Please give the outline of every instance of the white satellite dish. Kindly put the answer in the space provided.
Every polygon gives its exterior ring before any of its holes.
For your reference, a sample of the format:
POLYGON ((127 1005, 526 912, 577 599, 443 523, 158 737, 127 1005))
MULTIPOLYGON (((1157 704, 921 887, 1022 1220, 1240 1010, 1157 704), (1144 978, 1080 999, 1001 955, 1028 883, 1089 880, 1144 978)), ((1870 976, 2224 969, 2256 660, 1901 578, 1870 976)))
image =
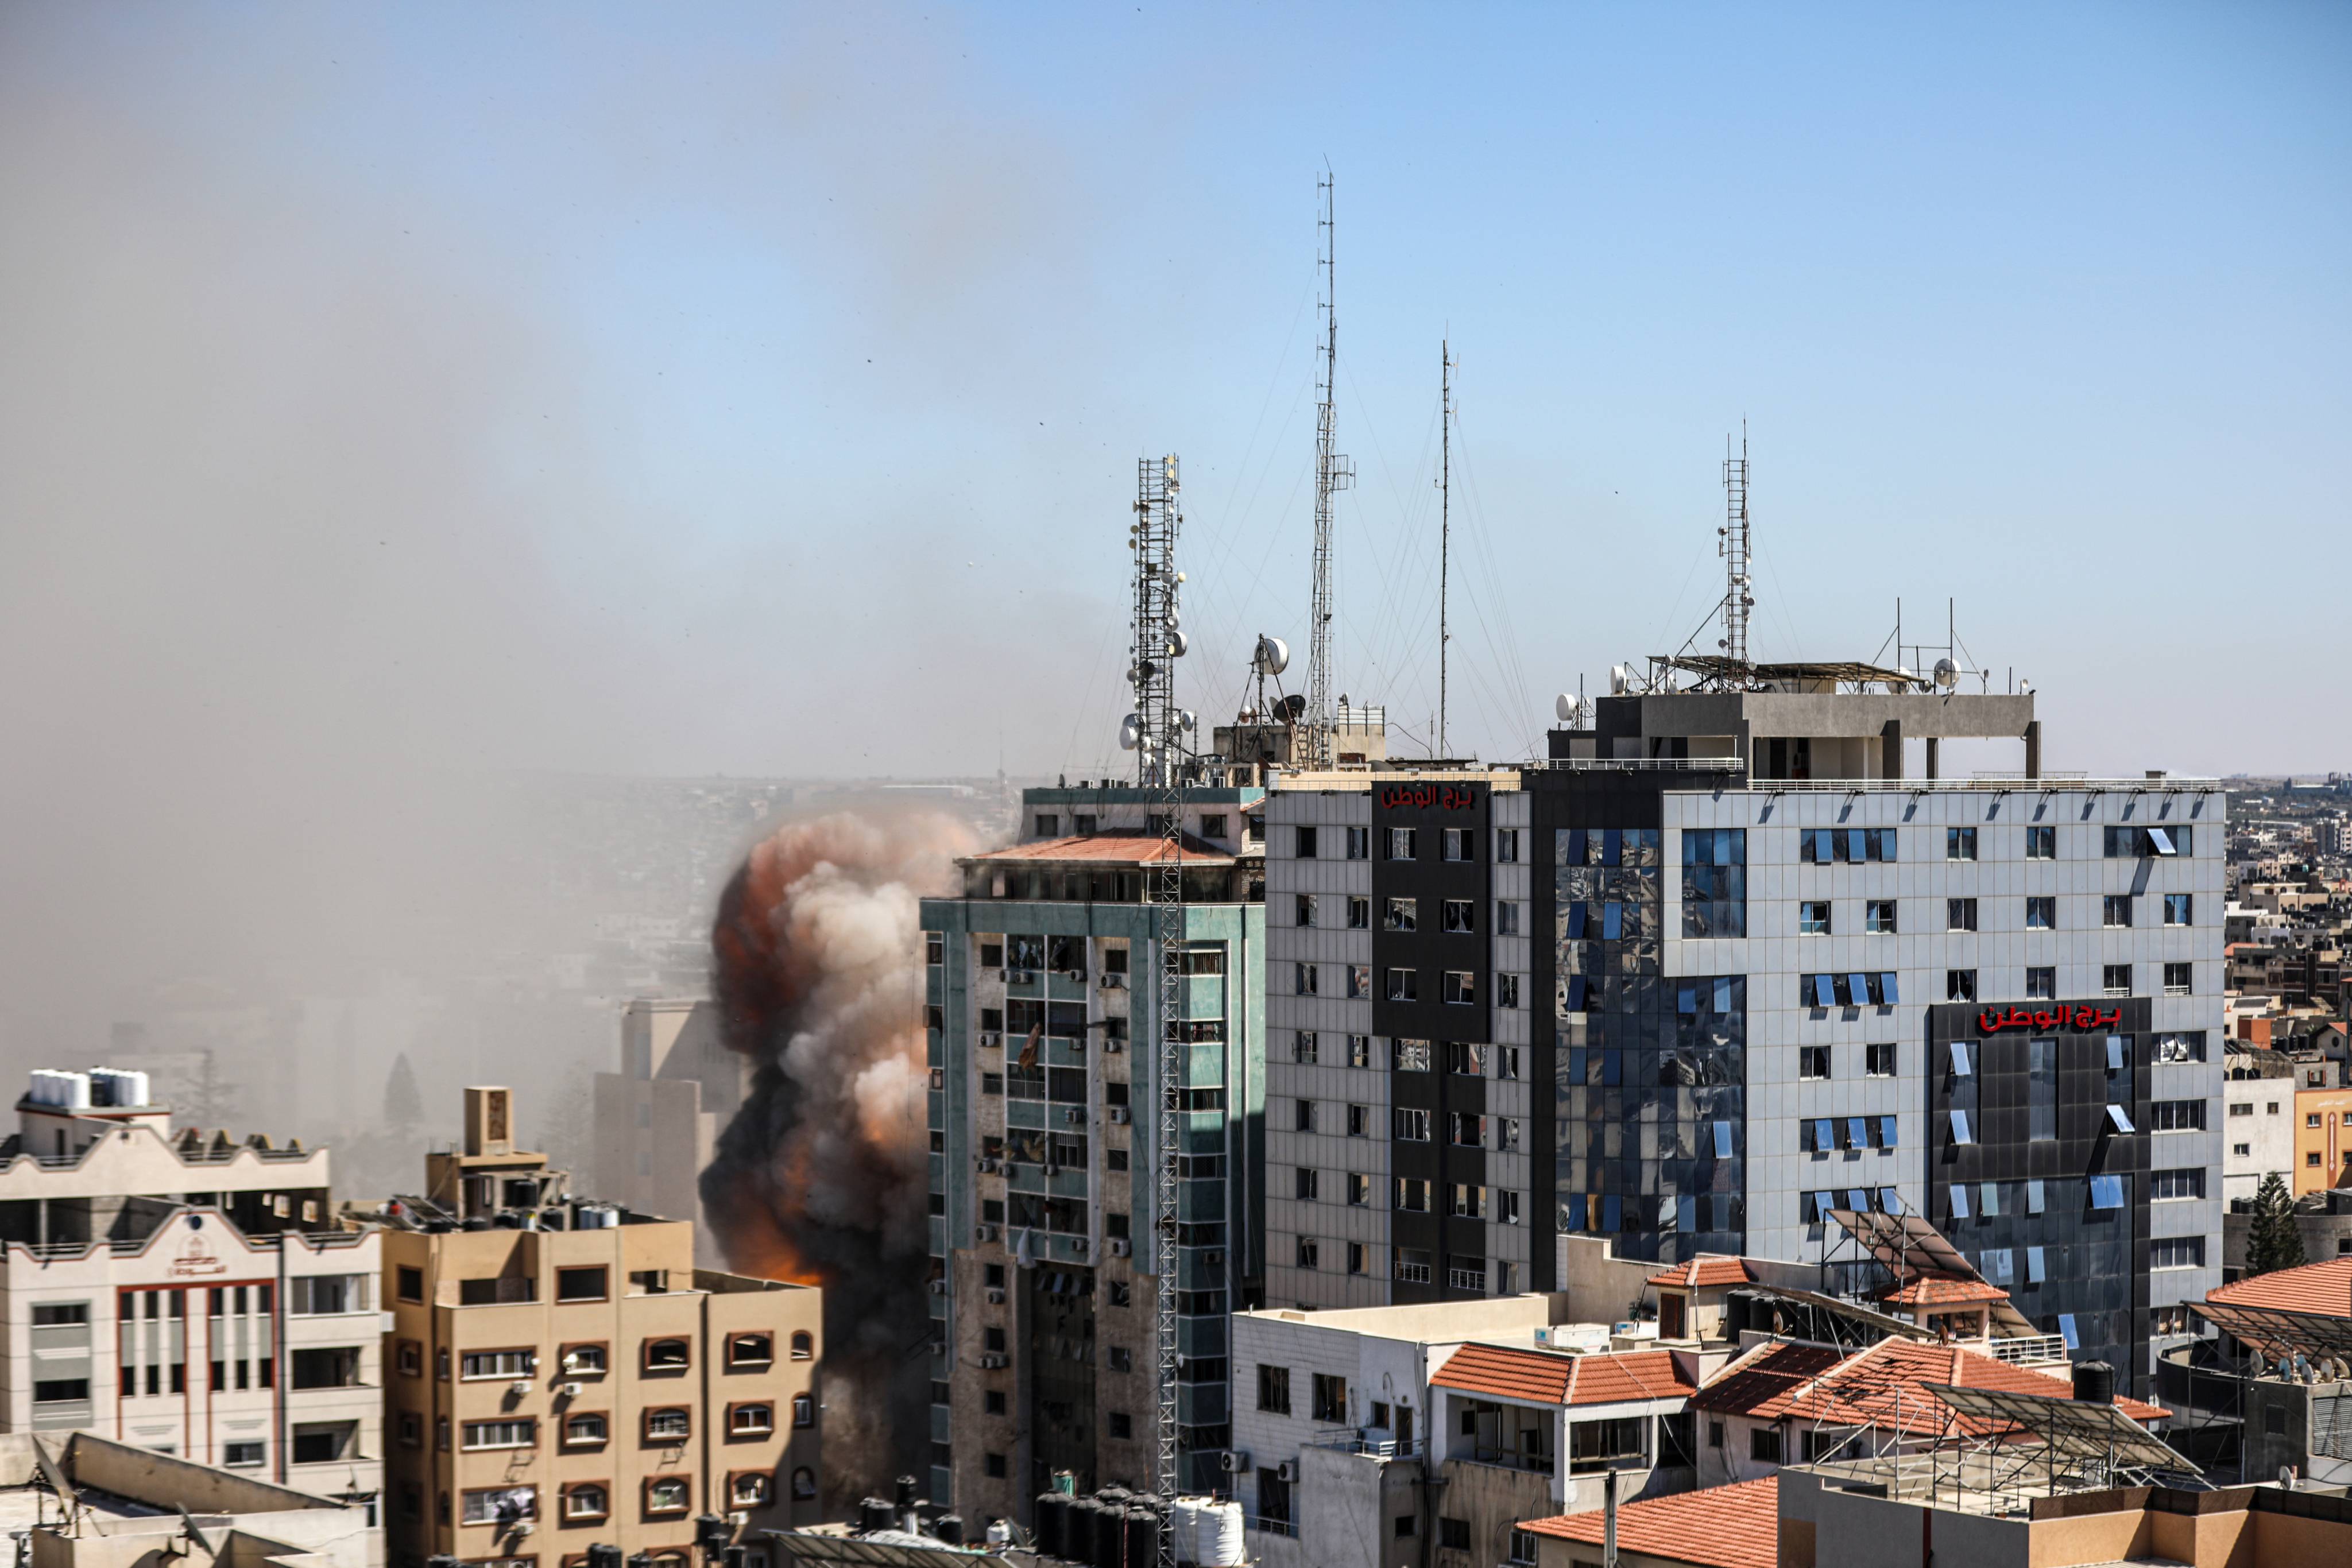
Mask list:
POLYGON ((1286 668, 1289 657, 1289 649, 1282 639, 1261 633, 1252 663, 1260 674, 1279 674, 1286 668))
POLYGON ((1579 725, 1581 721, 1583 703, 1581 697, 1574 694, 1561 693, 1556 698, 1555 707, 1557 717, 1562 725, 1571 727, 1579 725))
POLYGON ((1166 612, 1166 623, 1171 630, 1181 625, 1181 615, 1179 610, 1171 605, 1166 612))
POLYGON ((1169 634, 1168 651, 1171 655, 1180 657, 1185 654, 1189 646, 1187 635, 1180 630, 1171 630, 1169 634))
POLYGON ((1193 710, 1181 710, 1180 720, 1181 728, 1189 733, 1197 729, 1197 716, 1193 710))
POLYGON ((1633 673, 1629 665, 1620 664, 1611 666, 1610 676, 1612 695, 1623 695, 1628 694, 1633 685, 1633 673))
POLYGON ((1123 719, 1120 730, 1120 745, 1123 749, 1137 749, 1140 737, 1140 722, 1139 714, 1131 713, 1123 719))
POLYGON ((1938 688, 1948 692, 1956 685, 1958 670, 1954 661, 1948 656, 1937 659, 1933 671, 1934 685, 1938 688))

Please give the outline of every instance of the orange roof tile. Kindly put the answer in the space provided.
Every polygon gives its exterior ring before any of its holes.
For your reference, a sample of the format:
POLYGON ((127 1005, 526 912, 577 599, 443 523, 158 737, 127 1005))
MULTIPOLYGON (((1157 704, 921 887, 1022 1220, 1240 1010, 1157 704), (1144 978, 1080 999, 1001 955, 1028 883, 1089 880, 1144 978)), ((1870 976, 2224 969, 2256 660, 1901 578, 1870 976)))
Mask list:
POLYGON ((2210 1291, 2207 1299, 2215 1303, 2344 1318, 2352 1317, 2352 1254, 2303 1266, 2251 1276, 2210 1291))
MULTIPOLYGON (((1088 835, 1013 845, 970 857, 976 862, 1040 861, 1149 863, 1160 858, 1162 841, 1156 836, 1088 835)), ((1230 863, 1235 857, 1188 833, 1180 838, 1179 857, 1183 862, 1230 863)))
MULTIPOLYGON (((1847 1425, 1874 1424, 1918 1435, 1940 1435, 1974 1426, 1926 1391, 1929 1385, 1982 1388, 2049 1397, 2072 1397, 2071 1383, 1957 1345, 1890 1338, 1848 1357, 1824 1346, 1792 1343, 1766 1344, 1727 1364, 1694 1400, 1694 1406, 1769 1420, 1788 1416, 1847 1425)), ((2162 1419, 2170 1412, 2126 1396, 2114 1402, 2137 1422, 2162 1419)))
POLYGON ((1937 1306, 2008 1301, 2010 1293, 1986 1281, 1923 1276, 1882 1298, 1883 1304, 1906 1307, 1937 1306))
POLYGON ((1472 1343, 1459 1347, 1432 1378, 1433 1385, 1474 1394, 1543 1404, 1582 1406, 1688 1396, 1696 1388, 1672 1353, 1662 1351, 1575 1355, 1472 1343))
POLYGON ((1744 1260, 1735 1256, 1702 1255, 1667 1270, 1649 1277, 1646 1282, 1651 1285, 1697 1289, 1754 1282, 1756 1277, 1744 1260))
MULTIPOLYGON (((1776 1568, 1779 1560, 1777 1476, 1633 1502, 1618 1509, 1617 1537, 1618 1549, 1700 1568, 1776 1568)), ((1524 1521, 1517 1527, 1530 1532, 1595 1544, 1603 1541, 1604 1513, 1596 1510, 1585 1513, 1524 1521)))

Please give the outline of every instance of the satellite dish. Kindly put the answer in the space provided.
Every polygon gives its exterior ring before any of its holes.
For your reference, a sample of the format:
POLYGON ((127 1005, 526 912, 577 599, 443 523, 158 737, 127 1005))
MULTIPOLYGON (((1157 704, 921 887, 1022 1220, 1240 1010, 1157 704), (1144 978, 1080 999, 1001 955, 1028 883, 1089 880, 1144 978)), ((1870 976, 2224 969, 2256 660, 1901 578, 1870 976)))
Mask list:
POLYGON ((1123 749, 1132 750, 1137 748, 1140 737, 1140 722, 1139 714, 1130 713, 1123 720, 1120 730, 1120 745, 1123 749))
POLYGON ((1181 624, 1181 615, 1179 610, 1171 605, 1167 612, 1165 618, 1167 625, 1172 630, 1181 624))
POLYGON ((1181 657, 1187 652, 1190 643, 1185 633, 1180 630, 1171 630, 1169 634, 1168 651, 1171 656, 1181 657))
POLYGON ((1289 651, 1284 640, 1262 633, 1258 641, 1253 661, 1254 665, 1260 674, 1279 674, 1286 668, 1289 657, 1289 651))
POLYGON ((1181 725, 1182 729, 1188 732, 1197 730, 1197 716, 1193 710, 1183 710, 1181 714, 1181 725))
POLYGON ((1279 699, 1276 706, 1276 713, 1286 723, 1296 724, 1306 711, 1307 702, 1303 695, 1293 694, 1279 699))
POLYGON ((1561 693, 1556 698, 1555 707, 1557 716, 1562 725, 1573 727, 1581 721, 1583 703, 1581 697, 1574 694, 1561 693))
POLYGON ((1610 676, 1612 695, 1623 695, 1628 694, 1633 685, 1633 673, 1629 665, 1621 664, 1611 666, 1610 676))
POLYGON ((1949 691, 1955 686, 1958 671, 1955 662, 1948 656, 1937 659, 1933 671, 1934 685, 1939 689, 1949 691))

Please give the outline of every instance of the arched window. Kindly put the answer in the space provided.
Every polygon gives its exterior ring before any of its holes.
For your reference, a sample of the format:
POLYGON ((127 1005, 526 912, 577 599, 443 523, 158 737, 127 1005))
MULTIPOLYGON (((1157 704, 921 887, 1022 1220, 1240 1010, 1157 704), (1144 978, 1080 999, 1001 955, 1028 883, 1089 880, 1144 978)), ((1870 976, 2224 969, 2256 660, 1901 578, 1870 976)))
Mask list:
POLYGON ((792 1334, 790 1342, 791 1360, 803 1361, 813 1359, 814 1352, 814 1337, 808 1331, 798 1331, 792 1334))
POLYGON ((794 1469, 792 1477, 792 1494, 794 1499, 803 1500, 813 1500, 816 1495, 816 1486, 812 1468, 803 1466, 794 1469))

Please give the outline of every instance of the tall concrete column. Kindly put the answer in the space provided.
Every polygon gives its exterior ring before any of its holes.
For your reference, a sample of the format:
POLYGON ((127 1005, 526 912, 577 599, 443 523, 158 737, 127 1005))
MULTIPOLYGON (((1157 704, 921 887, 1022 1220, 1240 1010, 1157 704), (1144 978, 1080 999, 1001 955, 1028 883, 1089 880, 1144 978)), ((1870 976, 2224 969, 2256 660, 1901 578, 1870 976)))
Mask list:
POLYGON ((1939 778, 1939 744, 1938 737, 1931 736, 1926 738, 1926 777, 1931 780, 1939 778))
POLYGON ((2027 778, 2038 779, 2041 776, 2041 722, 2037 719, 2029 722, 2024 733, 2025 749, 2024 771, 2027 778))
POLYGON ((1888 719, 1882 728, 1882 748, 1881 777, 1889 779, 1900 779, 1903 772, 1903 744, 1902 727, 1899 719, 1888 719))

